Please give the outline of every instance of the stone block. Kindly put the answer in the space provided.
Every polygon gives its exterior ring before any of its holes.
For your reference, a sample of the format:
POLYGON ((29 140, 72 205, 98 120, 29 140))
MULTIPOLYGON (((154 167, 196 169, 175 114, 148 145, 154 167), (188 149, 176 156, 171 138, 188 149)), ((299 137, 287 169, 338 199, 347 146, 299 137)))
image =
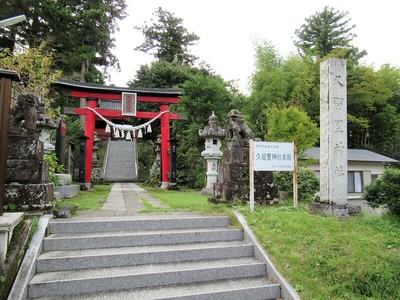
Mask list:
POLYGON ((57 176, 58 180, 58 185, 61 186, 67 186, 72 184, 72 175, 70 174, 54 174, 57 176))
POLYGON ((8 206, 12 204, 16 205, 19 210, 27 210, 25 209, 34 210, 41 210, 45 209, 52 208, 53 204, 54 193, 53 184, 49 183, 45 184, 5 184, 5 205, 8 206))
POLYGON ((309 210, 313 212, 319 212, 328 215, 339 217, 348 217, 350 216, 359 214, 361 211, 361 206, 356 206, 345 204, 347 205, 342 205, 331 203, 333 204, 325 203, 320 203, 314 202, 316 203, 310 203, 309 206, 309 210))
POLYGON ((78 184, 72 184, 74 185, 62 186, 58 186, 54 187, 55 191, 59 193, 61 198, 71 198, 77 195, 80 191, 80 185, 78 184))
POLYGON ((38 140, 34 137, 15 135, 10 134, 8 144, 8 159, 26 159, 41 160, 43 156, 43 141, 38 140))
POLYGON ((35 184, 44 183, 48 182, 48 175, 49 173, 48 168, 48 164, 45 160, 38 161, 31 159, 7 159, 6 179, 6 183, 18 182, 19 183, 30 183, 35 184))
MULTIPOLYGON (((228 148, 224 150, 223 159, 223 164, 218 175, 218 181, 215 188, 214 197, 219 198, 224 198, 227 202, 236 200, 234 199, 239 199, 245 202, 249 201, 249 147, 234 147, 228 144, 228 148)), ((278 202, 278 188, 273 185, 273 172, 255 172, 254 186, 255 188, 255 201, 261 204, 269 204, 272 202, 278 202)))

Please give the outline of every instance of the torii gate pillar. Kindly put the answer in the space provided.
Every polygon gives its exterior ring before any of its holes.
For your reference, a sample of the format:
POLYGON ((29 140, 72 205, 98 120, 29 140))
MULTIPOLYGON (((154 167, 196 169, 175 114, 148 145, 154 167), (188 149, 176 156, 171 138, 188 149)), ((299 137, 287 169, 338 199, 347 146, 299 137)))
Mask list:
MULTIPOLYGON (((88 138, 86 142, 86 159, 85 164, 86 168, 85 181, 85 187, 90 189, 91 185, 91 178, 92 162, 93 150, 94 140, 95 122, 96 116, 94 112, 86 108, 86 117, 84 135, 88 138)), ((87 107, 94 109, 96 108, 98 99, 96 98, 90 97, 86 99, 87 101, 87 107)))
MULTIPOLYGON (((170 160, 169 153, 170 127, 169 120, 170 122, 169 113, 166 113, 161 116, 161 188, 167 188, 170 183, 170 160)), ((169 107, 168 103, 160 103, 160 112, 168 111, 169 107)))

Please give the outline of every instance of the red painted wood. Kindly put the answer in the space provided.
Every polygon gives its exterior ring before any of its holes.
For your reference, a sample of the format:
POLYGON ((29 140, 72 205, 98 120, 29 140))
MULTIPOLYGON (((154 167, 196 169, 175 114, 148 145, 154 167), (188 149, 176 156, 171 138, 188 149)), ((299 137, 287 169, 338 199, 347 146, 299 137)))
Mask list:
MULTIPOLYGON (((76 91, 71 91, 70 96, 77 98, 91 98, 91 97, 100 99, 109 100, 122 100, 122 94, 99 93, 94 92, 76 91)), ((149 96, 137 94, 137 102, 164 103, 175 104, 179 103, 180 99, 179 97, 163 97, 149 96)))
MULTIPOLYGON (((94 139, 95 123, 96 117, 95 113, 88 109, 84 109, 86 113, 86 118, 84 134, 87 138, 88 137, 87 141, 86 152, 86 164, 85 185, 88 187, 92 186, 91 185, 91 175, 92 167, 93 145, 94 139)), ((88 100, 87 98, 87 106, 94 109, 97 105, 97 99, 93 98, 89 98, 88 100)))
MULTIPOLYGON (((170 129, 170 118, 169 113, 166 113, 161 116, 161 173, 162 171, 161 178, 163 183, 169 183, 170 181, 169 177, 168 177, 170 170, 170 160, 169 151, 170 129)), ((160 111, 168 111, 169 107, 167 104, 161 104, 160 107, 160 111)))

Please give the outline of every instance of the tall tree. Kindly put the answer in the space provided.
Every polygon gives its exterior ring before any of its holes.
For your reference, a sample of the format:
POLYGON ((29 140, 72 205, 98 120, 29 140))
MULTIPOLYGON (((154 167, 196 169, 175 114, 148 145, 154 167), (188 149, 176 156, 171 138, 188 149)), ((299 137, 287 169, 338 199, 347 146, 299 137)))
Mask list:
POLYGON ((268 125, 268 130, 265 137, 268 140, 279 142, 290 142, 295 141, 300 155, 306 150, 314 146, 319 139, 319 130, 317 126, 304 111, 302 111, 295 107, 292 106, 284 109, 279 109, 275 107, 269 109, 267 113, 268 125))
POLYGON ((194 45, 200 39, 197 35, 188 31, 183 25, 183 19, 177 17, 172 13, 165 10, 163 10, 160 6, 153 14, 156 20, 152 19, 150 26, 146 23, 142 26, 138 26, 134 28, 142 32, 145 38, 145 42, 134 49, 136 50, 153 54, 156 59, 163 60, 169 62, 177 62, 181 64, 192 64, 197 58, 193 55, 189 53, 188 47, 194 45))
POLYGON ((16 32, 6 32, 0 33, 0 38, 10 39, 14 38, 13 42, 30 47, 36 47, 45 41, 49 49, 55 49, 55 67, 62 70, 64 75, 82 81, 92 81, 102 82, 103 76, 95 67, 107 67, 117 65, 117 60, 111 51, 115 45, 115 40, 112 35, 118 28, 116 22, 126 16, 125 11, 126 7, 125 0, 60 0, 56 1, 50 0, 4 0, 8 7, 7 12, 12 15, 25 14, 28 20, 16 27, 16 32))
POLYGON ((350 25, 351 19, 347 17, 348 12, 342 12, 334 9, 334 8, 325 6, 322 11, 317 12, 313 15, 305 19, 305 23, 298 28, 295 32, 297 39, 293 42, 302 55, 310 55, 318 57, 324 57, 336 48, 352 48, 351 43, 356 36, 356 34, 352 32, 356 25, 350 25))
POLYGON ((272 107, 284 108, 291 105, 302 107, 313 119, 317 119, 319 114, 319 71, 312 60, 308 57, 302 58, 298 55, 294 55, 284 58, 279 54, 271 43, 264 42, 256 45, 256 69, 252 77, 251 88, 251 95, 244 104, 244 113, 252 127, 253 131, 257 137, 262 138, 267 130, 267 126, 266 111, 272 107))

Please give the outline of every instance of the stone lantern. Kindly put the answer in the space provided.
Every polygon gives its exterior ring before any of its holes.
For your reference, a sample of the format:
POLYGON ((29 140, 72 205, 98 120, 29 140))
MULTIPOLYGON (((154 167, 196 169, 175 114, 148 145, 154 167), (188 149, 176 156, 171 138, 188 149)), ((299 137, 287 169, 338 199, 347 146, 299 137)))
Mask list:
POLYGON ((207 164, 207 170, 206 174, 207 178, 207 183, 206 187, 202 190, 202 194, 213 195, 214 186, 217 182, 218 172, 218 163, 221 158, 223 153, 220 151, 221 143, 221 138, 225 137, 225 130, 218 126, 218 118, 212 111, 212 114, 209 118, 209 125, 204 128, 198 132, 199 136, 205 139, 205 150, 201 152, 202 157, 206 160, 207 164))
POLYGON ((55 152, 55 146, 53 142, 52 141, 52 136, 59 125, 50 117, 45 113, 45 106, 42 102, 38 105, 37 116, 36 126, 39 133, 39 140, 43 142, 44 146, 43 151, 44 149, 44 154, 49 154, 55 152))

